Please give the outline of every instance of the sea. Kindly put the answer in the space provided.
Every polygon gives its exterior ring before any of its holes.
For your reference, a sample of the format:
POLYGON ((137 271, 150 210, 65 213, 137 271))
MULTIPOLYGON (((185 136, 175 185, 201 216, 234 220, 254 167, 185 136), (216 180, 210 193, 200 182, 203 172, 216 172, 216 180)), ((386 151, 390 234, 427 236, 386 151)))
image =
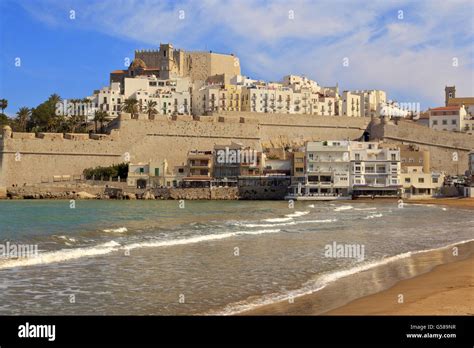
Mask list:
POLYGON ((474 211, 427 204, 400 204, 396 201, 336 202, 236 201, 184 201, 158 200, 136 201, 98 200, 0 200, 0 251, 5 251, 0 256, 0 315, 233 315, 280 301, 295 301, 300 296, 317 292, 340 279, 422 253, 474 241, 474 211), (35 255, 6 255, 6 248, 35 246, 35 255), (352 245, 358 256, 348 253, 352 245), (341 253, 335 253, 336 246, 342 246, 341 253))

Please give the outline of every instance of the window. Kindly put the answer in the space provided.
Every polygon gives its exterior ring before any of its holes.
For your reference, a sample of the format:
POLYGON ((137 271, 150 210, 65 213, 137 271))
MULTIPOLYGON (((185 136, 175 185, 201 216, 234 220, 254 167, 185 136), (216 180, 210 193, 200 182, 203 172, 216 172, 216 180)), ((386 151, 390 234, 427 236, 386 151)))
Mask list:
POLYGON ((155 176, 159 176, 160 175, 159 172, 159 168, 155 168, 155 176))
POLYGON ((355 160, 360 160, 360 154, 355 154, 355 160))
POLYGON ((311 152, 309 155, 309 159, 312 160, 313 160, 314 156, 311 152))
POLYGON ((396 160, 396 154, 391 154, 391 160, 394 161, 396 160))
POLYGON ((418 178, 418 183, 424 183, 424 178, 418 178))
POLYGON ((433 125, 438 125, 438 121, 437 120, 433 120, 433 125))
POLYGON ((456 125, 457 124, 457 120, 453 119, 452 121, 452 125, 456 125))
POLYGON ((405 178, 405 183, 410 183, 411 181, 411 179, 409 178, 405 178))
POLYGON ((442 124, 445 125, 447 125, 447 120, 442 120, 442 124))
POLYGON ((139 168, 139 172, 140 174, 144 173, 144 168, 142 167, 139 168))
POLYGON ((438 178, 437 177, 433 177, 432 180, 433 183, 438 183, 438 178))
POLYGON ((179 168, 178 171, 178 173, 184 173, 184 168, 179 168))

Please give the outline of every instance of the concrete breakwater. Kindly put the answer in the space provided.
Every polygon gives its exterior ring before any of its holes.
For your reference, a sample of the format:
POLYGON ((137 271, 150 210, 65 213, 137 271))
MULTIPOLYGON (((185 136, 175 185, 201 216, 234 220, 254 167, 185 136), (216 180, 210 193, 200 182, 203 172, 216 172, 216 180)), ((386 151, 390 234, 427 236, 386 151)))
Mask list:
POLYGON ((75 187, 16 187, 6 190, 6 195, 2 198, 11 199, 96 199, 143 200, 210 200, 277 200, 284 199, 286 192, 286 187, 277 187, 273 188, 259 187, 224 187, 202 188, 166 188, 142 189, 126 189, 110 187, 103 187, 79 185, 75 187))

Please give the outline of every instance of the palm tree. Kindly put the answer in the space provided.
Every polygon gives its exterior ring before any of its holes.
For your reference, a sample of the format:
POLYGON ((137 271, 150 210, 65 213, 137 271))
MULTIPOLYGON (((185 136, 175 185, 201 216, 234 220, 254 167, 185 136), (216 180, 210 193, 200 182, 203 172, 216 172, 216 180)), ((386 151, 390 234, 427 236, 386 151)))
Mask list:
POLYGON ((149 119, 154 119, 154 115, 155 115, 159 112, 156 110, 157 102, 155 101, 150 100, 147 102, 146 109, 148 116, 149 119))
POLYGON ((68 130, 72 133, 75 133, 78 126, 79 127, 83 121, 81 115, 71 115, 67 121, 67 125, 66 126, 68 130))
POLYGON ((27 128, 27 124, 31 115, 31 111, 29 108, 25 107, 21 107, 17 113, 18 122, 20 131, 25 132, 27 128))
POLYGON ((129 98, 125 100, 122 106, 122 111, 129 113, 132 115, 132 118, 136 118, 134 117, 138 116, 138 103, 137 99, 133 98, 129 98))
POLYGON ((58 94, 54 93, 55 94, 50 95, 49 100, 53 101, 56 105, 57 102, 61 102, 62 100, 62 99, 58 94))
POLYGON ((2 114, 4 114, 4 110, 8 107, 8 100, 4 99, 0 99, 0 107, 2 111, 2 114))
POLYGON ((100 123, 101 127, 101 132, 103 128, 103 123, 104 123, 108 115, 106 111, 102 110, 98 110, 96 111, 95 111, 94 115, 95 133, 97 133, 97 124, 100 123))

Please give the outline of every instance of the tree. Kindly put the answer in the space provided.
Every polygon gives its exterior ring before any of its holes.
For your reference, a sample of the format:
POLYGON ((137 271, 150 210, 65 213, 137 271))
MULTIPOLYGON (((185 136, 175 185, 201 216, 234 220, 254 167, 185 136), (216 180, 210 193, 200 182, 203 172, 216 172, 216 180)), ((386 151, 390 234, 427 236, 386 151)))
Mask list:
POLYGON ((56 129, 61 123, 65 119, 62 115, 57 113, 56 104, 62 100, 57 94, 53 94, 47 100, 31 110, 31 119, 32 129, 37 132, 46 131, 56 131, 56 129))
POLYGON ((10 124, 10 120, 5 114, 1 113, 0 116, 0 126, 2 126, 2 127, 6 125, 9 125, 10 124))
POLYGON ((27 126, 31 116, 31 111, 29 108, 25 107, 21 107, 17 113, 17 117, 18 127, 21 132, 26 132, 27 130, 27 126))
POLYGON ((0 99, 0 109, 2 110, 2 114, 4 114, 4 110, 8 107, 8 100, 4 99, 0 99))
POLYGON ((104 167, 98 166, 100 167, 90 168, 84 169, 83 173, 86 179, 91 179, 94 177, 97 179, 104 178, 108 179, 112 177, 120 177, 121 179, 125 178, 126 179, 128 175, 129 166, 128 163, 122 163, 114 165, 108 167, 104 167))
POLYGON ((94 115, 95 133, 97 133, 97 124, 100 123, 101 129, 101 133, 103 129, 103 123, 105 122, 108 115, 106 111, 102 110, 98 110, 96 111, 95 111, 94 115))
POLYGON ((133 98, 129 98, 125 100, 124 103, 122 107, 122 111, 129 113, 133 116, 131 117, 134 118, 138 117, 138 103, 137 99, 133 98))
POLYGON ((156 101, 149 100, 147 103, 146 107, 146 111, 149 119, 154 119, 154 116, 159 113, 158 112, 156 109, 157 103, 156 101))

